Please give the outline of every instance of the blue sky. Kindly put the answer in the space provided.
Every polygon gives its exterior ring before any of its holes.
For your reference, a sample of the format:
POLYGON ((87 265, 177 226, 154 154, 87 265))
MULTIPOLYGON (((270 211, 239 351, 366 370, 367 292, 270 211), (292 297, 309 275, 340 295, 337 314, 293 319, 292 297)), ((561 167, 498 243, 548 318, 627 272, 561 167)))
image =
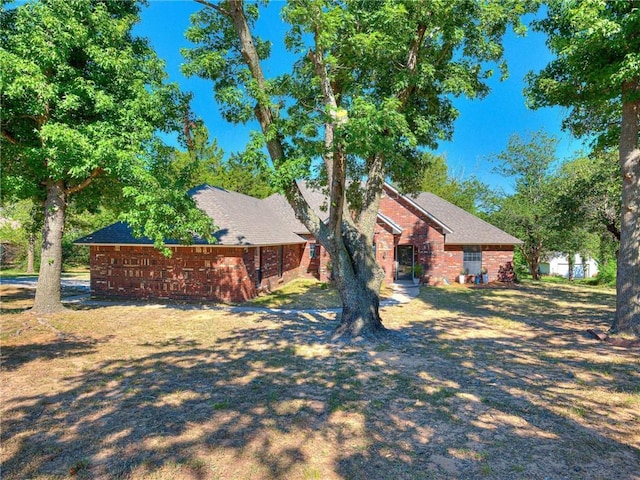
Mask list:
MULTIPOLYGON (((492 172, 494 165, 486 158, 505 149, 509 138, 514 132, 523 135, 541 129, 559 137, 558 159, 563 160, 582 150, 582 142, 560 130, 561 122, 567 111, 559 108, 547 108, 534 111, 527 109, 522 92, 526 72, 539 70, 547 64, 551 57, 544 43, 544 35, 530 31, 525 39, 509 33, 505 40, 505 55, 509 68, 509 78, 501 82, 496 78, 491 81, 492 91, 485 99, 471 101, 461 98, 454 101, 461 114, 455 122, 453 140, 440 145, 438 152, 446 155, 448 164, 453 175, 466 178, 473 175, 493 187, 511 190, 509 181, 492 172)), ((197 116, 204 120, 212 136, 216 138, 226 154, 243 150, 249 136, 249 128, 229 124, 220 117, 213 95, 211 82, 197 78, 185 78, 180 71, 180 64, 184 62, 179 49, 191 46, 184 36, 191 14, 203 7, 192 0, 151 0, 148 7, 143 8, 141 23, 136 26, 135 34, 148 38, 160 57, 165 60, 170 80, 180 83, 182 89, 194 92, 192 107, 197 116)), ((277 15, 270 15, 259 24, 262 35, 272 38, 279 38, 286 28, 277 15)), ((267 73, 279 73, 281 67, 288 63, 280 61, 286 56, 283 46, 274 41, 272 61, 266 67, 267 73)), ((277 8, 279 2, 272 0, 269 8, 277 8)))

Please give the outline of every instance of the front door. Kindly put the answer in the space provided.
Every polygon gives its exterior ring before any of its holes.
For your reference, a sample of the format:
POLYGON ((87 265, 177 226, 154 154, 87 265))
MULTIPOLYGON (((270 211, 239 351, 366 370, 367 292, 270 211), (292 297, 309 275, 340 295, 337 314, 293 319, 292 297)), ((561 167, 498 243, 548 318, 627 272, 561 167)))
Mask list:
POLYGON ((397 245, 397 264, 398 266, 396 276, 396 280, 411 280, 413 277, 413 269, 414 249, 413 245, 397 245))

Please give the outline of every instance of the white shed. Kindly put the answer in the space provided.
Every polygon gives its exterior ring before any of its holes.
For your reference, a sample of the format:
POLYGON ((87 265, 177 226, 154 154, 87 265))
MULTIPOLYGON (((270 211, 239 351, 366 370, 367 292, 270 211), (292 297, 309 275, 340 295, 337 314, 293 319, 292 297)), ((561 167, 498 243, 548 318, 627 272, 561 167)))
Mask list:
MULTIPOLYGON (((548 261, 540 264, 540 273, 547 275, 555 275, 569 278, 569 263, 567 254, 555 253, 549 256, 548 261)), ((598 272, 598 265, 596 261, 589 257, 584 259, 577 253, 574 258, 573 273, 573 278, 590 278, 596 276, 598 272)))

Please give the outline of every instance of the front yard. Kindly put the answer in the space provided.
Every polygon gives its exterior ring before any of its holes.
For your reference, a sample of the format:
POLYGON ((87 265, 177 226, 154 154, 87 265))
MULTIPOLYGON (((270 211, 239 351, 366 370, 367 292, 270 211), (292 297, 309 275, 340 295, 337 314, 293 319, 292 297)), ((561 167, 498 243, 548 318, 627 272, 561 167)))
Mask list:
POLYGON ((82 304, 70 312, 44 317, 22 311, 30 303, 19 290, 2 287, 2 479, 96 478, 113 479, 506 479, 640 479, 640 354, 637 347, 618 347, 596 341, 584 333, 587 328, 607 329, 615 301, 612 291, 563 285, 528 284, 505 289, 425 288, 412 303, 382 309, 385 325, 396 332, 395 341, 367 347, 331 345, 326 339, 334 324, 333 314, 311 313, 264 314, 196 305, 82 304))

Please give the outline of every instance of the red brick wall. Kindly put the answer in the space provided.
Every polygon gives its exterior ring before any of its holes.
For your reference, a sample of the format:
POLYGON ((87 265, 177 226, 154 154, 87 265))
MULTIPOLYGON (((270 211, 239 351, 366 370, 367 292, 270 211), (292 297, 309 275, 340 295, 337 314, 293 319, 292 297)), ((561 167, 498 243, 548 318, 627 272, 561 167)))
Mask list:
MULTIPOLYGON (((394 241, 395 245, 414 245, 414 262, 423 265, 424 269, 423 282, 434 285, 444 283, 444 279, 451 283, 457 280, 463 265, 463 246, 445 246, 445 236, 438 225, 428 219, 403 198, 386 189, 381 197, 380 212, 391 219, 403 229, 402 235, 395 235, 394 241)), ((490 246, 484 245, 482 249, 483 264, 488 270, 490 282, 496 280, 500 265, 513 260, 513 246, 490 246)), ((393 280, 395 273, 395 248, 391 254, 394 258, 390 265, 393 274, 389 276, 389 271, 385 268, 387 280, 393 280)), ((379 230, 383 225, 379 223, 379 230)), ((379 257, 378 261, 383 265, 379 257)))
POLYGON ((390 283, 394 282, 395 270, 395 241, 394 236, 388 226, 379 220, 376 226, 374 237, 374 242, 376 246, 376 260, 383 270, 385 274, 385 282, 390 283))
MULTIPOLYGON (((259 260, 262 274, 262 279, 260 287, 270 290, 274 289, 283 284, 304 275, 303 259, 308 257, 308 252, 306 257, 305 252, 308 247, 304 244, 299 244, 295 245, 273 246, 266 246, 260 247, 260 257, 253 263, 257 266, 259 260), (282 254, 282 263, 279 259, 282 254)), ((251 278, 258 278, 254 276, 251 278)))
MULTIPOLYGON (((257 271, 257 247, 213 247, 207 246, 172 247, 173 257, 167 258, 155 249, 147 246, 90 246, 91 291, 93 295, 139 298, 180 299, 238 302, 246 301, 256 295, 257 271)), ((283 278, 278 277, 277 247, 269 247, 263 258, 263 273, 262 286, 286 282, 298 276, 303 245, 283 246, 283 278)))
POLYGON ((483 266, 487 268, 489 276, 489 281, 493 281, 497 280, 499 268, 509 262, 513 262, 514 246, 512 245, 505 245, 501 246, 482 246, 482 256, 483 266))
MULTIPOLYGON (((500 266, 513 261, 513 255, 514 247, 511 245, 485 245, 481 247, 482 251, 482 266, 486 268, 488 273, 490 282, 496 280, 500 266)), ((458 282, 458 278, 463 267, 463 246, 455 245, 450 245, 446 247, 444 254, 444 261, 442 271, 442 275, 450 282, 458 282)), ((468 277, 467 281, 473 280, 468 277)))
MULTIPOLYGON (((423 218, 423 215, 401 197, 385 189, 380 202, 380 212, 389 218, 403 229, 402 234, 394 237, 394 246, 401 245, 414 245, 414 264, 420 264, 424 267, 423 282, 434 283, 443 275, 442 269, 444 257, 444 236, 440 229, 435 223, 423 218)), ((393 272, 391 279, 395 278, 395 250, 394 248, 392 268, 393 272)))
MULTIPOLYGON (((310 254, 311 247, 316 244, 315 238, 311 235, 302 235, 308 241, 304 246, 304 248, 300 265, 300 271, 299 273, 301 277, 321 279, 321 271, 326 274, 326 263, 328 260, 328 255, 323 247, 318 243, 318 249, 319 256, 311 259, 310 254)), ((327 281, 324 277, 323 281, 327 281)))

